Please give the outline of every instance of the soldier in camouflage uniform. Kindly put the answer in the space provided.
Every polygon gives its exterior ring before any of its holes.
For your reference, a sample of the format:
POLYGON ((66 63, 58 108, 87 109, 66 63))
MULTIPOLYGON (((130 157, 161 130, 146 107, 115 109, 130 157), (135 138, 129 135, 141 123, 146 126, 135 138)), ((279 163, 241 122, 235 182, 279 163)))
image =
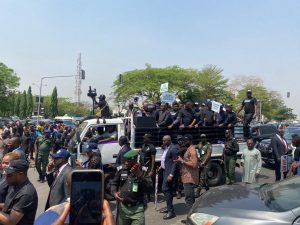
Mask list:
POLYGON ((200 196, 201 189, 204 188, 205 188, 206 191, 209 190, 208 179, 208 172, 210 169, 210 160, 212 152, 212 146, 207 140, 207 138, 205 134, 201 134, 200 137, 200 142, 197 146, 198 154, 200 162, 200 174, 199 185, 197 189, 196 196, 196 197, 200 196))
POLYGON ((45 130, 43 133, 43 135, 38 137, 36 141, 36 159, 35 164, 38 174, 39 172, 39 177, 38 181, 42 183, 45 181, 46 171, 47 166, 49 161, 49 156, 52 146, 52 142, 50 138, 51 134, 51 131, 49 130, 45 130))
POLYGON ((224 148, 223 157, 225 171, 226 179, 226 183, 227 185, 231 185, 234 184, 235 180, 235 170, 237 157, 237 153, 239 150, 239 146, 236 139, 233 137, 232 132, 232 131, 228 129, 228 130, 225 131, 225 136, 226 140, 224 148))

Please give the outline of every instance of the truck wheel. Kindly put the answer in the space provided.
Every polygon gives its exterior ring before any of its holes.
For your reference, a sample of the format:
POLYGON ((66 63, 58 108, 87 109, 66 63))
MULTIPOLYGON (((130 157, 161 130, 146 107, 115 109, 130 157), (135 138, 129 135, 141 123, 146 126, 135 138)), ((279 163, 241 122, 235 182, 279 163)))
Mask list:
POLYGON ((109 201, 113 201, 114 200, 114 196, 111 193, 110 185, 111 181, 114 177, 115 176, 115 172, 113 171, 108 171, 108 172, 104 174, 104 198, 109 201))
POLYGON ((221 185, 223 181, 223 170, 219 163, 215 162, 211 162, 210 170, 208 172, 208 180, 209 186, 214 186, 221 185))

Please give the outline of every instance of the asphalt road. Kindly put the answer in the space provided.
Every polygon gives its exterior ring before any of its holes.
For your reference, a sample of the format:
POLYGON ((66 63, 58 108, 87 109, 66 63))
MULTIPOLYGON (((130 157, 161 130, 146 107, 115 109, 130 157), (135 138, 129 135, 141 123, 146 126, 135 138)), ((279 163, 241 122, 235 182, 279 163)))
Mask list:
MULTIPOLYGON (((153 200, 148 204, 148 208, 145 213, 146 215, 146 224, 157 224, 161 225, 174 224, 181 224, 181 220, 185 219, 188 212, 186 210, 184 198, 178 199, 174 198, 174 206, 177 217, 167 221, 163 220, 163 214, 162 214, 155 210, 155 206, 153 200)), ((39 201, 38 208, 36 216, 40 215, 43 211, 46 203, 49 190, 47 183, 40 184, 37 180, 38 176, 36 170, 30 167, 29 172, 29 178, 35 187, 38 193, 39 201)), ((275 179, 274 172, 272 168, 263 167, 260 177, 258 179, 258 183, 273 183, 275 179)), ((164 200, 163 194, 159 194, 158 210, 167 206, 164 200)), ((236 168, 236 177, 237 183, 241 181, 242 168, 236 168)), ((115 211, 115 202, 111 202, 111 208, 115 211)))

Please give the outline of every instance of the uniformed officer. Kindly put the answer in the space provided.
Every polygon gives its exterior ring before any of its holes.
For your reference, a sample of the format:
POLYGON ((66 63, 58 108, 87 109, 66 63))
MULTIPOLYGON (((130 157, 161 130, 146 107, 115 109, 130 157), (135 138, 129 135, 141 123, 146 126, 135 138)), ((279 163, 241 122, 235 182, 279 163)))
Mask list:
POLYGON ((118 225, 145 225, 145 217, 144 213, 146 205, 145 200, 145 193, 147 193, 151 187, 151 182, 146 179, 142 170, 141 169, 140 164, 137 164, 138 152, 134 150, 131 150, 124 155, 125 163, 124 167, 119 170, 114 178, 111 183, 111 189, 112 193, 117 201, 119 202, 118 225))
POLYGON ((38 181, 42 183, 45 181, 46 171, 47 166, 49 161, 49 156, 52 145, 51 138, 50 140, 51 131, 49 130, 45 130, 43 133, 43 135, 38 137, 36 143, 36 163, 35 161, 37 172, 39 173, 39 177, 38 181))
POLYGON ((237 157, 237 153, 239 150, 239 146, 236 139, 233 137, 232 132, 232 131, 228 129, 228 130, 225 131, 225 136, 226 140, 224 148, 223 157, 225 172, 226 180, 226 184, 230 185, 234 183, 235 181, 235 170, 237 157))
POLYGON ((208 179, 208 172, 210 168, 210 160, 212 152, 212 145, 207 140, 207 138, 205 134, 201 134, 200 137, 200 142, 196 147, 198 151, 200 163, 200 174, 199 185, 197 189, 196 196, 196 197, 200 196, 201 189, 204 188, 205 188, 206 191, 209 190, 208 179))
POLYGON ((220 124, 219 127, 223 127, 227 129, 231 129, 232 133, 234 132, 234 127, 237 122, 237 118, 236 113, 232 111, 232 106, 233 105, 229 104, 225 106, 226 112, 226 118, 224 122, 225 123, 220 124))

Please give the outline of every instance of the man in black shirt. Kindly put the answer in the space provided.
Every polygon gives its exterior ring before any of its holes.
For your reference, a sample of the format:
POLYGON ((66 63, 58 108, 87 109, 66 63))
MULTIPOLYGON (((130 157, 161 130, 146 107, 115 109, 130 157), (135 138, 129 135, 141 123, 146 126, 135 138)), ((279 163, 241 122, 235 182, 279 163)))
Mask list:
POLYGON ((180 127, 183 128, 192 128, 195 124, 196 123, 195 114, 192 108, 193 108, 193 102, 189 101, 187 101, 184 108, 180 110, 178 115, 176 119, 168 128, 172 128, 177 125, 180 124, 180 127))
POLYGON ((248 137, 249 135, 249 124, 250 124, 252 120, 256 118, 257 106, 257 102, 256 98, 252 96, 252 91, 250 90, 248 90, 246 95, 247 97, 248 98, 244 99, 240 108, 237 112, 238 115, 244 108, 244 118, 243 122, 244 128, 244 133, 245 137, 248 137))
POLYGON ((0 223, 6 225, 6 224, 23 225, 33 225, 38 204, 38 198, 36 190, 30 181, 28 180, 27 173, 29 167, 28 163, 24 160, 12 160, 9 166, 4 172, 6 175, 7 182, 10 186, 4 205, 2 203, 0 206, 1 210, 0 215, 0 223))

